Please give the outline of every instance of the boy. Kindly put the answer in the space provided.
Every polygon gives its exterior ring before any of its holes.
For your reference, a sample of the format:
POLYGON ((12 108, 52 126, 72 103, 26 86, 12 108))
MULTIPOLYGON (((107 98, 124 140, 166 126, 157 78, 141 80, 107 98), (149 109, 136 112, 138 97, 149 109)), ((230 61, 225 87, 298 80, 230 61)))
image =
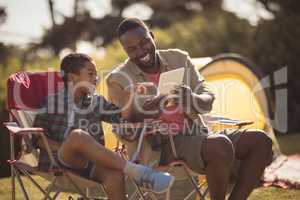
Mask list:
MULTIPOLYGON (((161 193, 165 191, 172 185, 174 178, 167 173, 156 172, 147 167, 124 160, 116 154, 112 152, 104 147, 103 131, 101 125, 101 121, 113 123, 120 123, 124 119, 130 118, 130 107, 121 112, 116 106, 107 102, 104 97, 96 95, 94 93, 98 79, 94 60, 85 54, 73 53, 63 58, 61 65, 61 71, 63 80, 65 84, 65 88, 56 94, 48 96, 45 103, 46 111, 37 115, 34 124, 35 126, 44 128, 47 138, 52 150, 57 152, 57 161, 62 166, 68 168, 77 174, 94 180, 102 183, 106 188, 109 199, 114 200, 121 200, 126 199, 125 190, 124 174, 133 178, 144 187, 154 192, 161 193)), ((39 147, 44 148, 40 140, 38 142, 39 147)))

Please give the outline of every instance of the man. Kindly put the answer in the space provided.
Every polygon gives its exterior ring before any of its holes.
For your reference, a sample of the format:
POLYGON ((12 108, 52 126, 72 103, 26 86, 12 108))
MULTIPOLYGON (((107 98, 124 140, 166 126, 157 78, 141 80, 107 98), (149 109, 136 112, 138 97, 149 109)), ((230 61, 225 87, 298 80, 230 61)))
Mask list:
MULTIPOLYGON (((167 104, 164 96, 156 96, 155 92, 149 95, 139 99, 136 103, 134 111, 137 119, 147 118, 147 113, 150 113, 148 117, 155 117, 168 125, 176 125, 173 129, 169 131, 178 133, 174 139, 177 150, 178 157, 185 159, 188 165, 192 170, 206 175, 211 199, 218 200, 224 200, 230 174, 236 163, 239 163, 238 177, 229 198, 231 200, 243 200, 247 198, 258 183, 263 172, 266 166, 271 160, 271 153, 272 141, 264 132, 257 130, 236 130, 231 132, 227 130, 219 134, 208 134, 204 124, 198 114, 204 114, 211 110, 214 97, 205 86, 204 80, 199 74, 192 63, 190 58, 187 53, 177 49, 167 50, 157 50, 154 39, 154 35, 142 21, 138 19, 129 18, 124 20, 118 27, 118 32, 119 40, 128 56, 128 58, 123 64, 108 75, 107 80, 109 97, 113 103, 120 107, 126 107, 129 100, 124 97, 127 88, 131 85, 143 84, 143 82, 149 82, 156 86, 161 73, 181 67, 185 68, 183 84, 176 89, 173 94, 179 95, 180 99, 179 104, 172 104, 161 111, 160 106, 167 104), (190 125, 201 128, 190 129, 190 125)), ((160 155, 160 162, 164 164, 170 162, 174 157, 170 150, 171 148, 169 142, 162 142, 161 149, 161 154, 155 153, 152 155, 160 155)), ((152 90, 151 87, 145 86, 148 92, 152 90)), ((144 153, 144 155, 149 154, 149 151, 144 153)))
MULTIPOLYGON (((76 174, 96 181, 104 185, 109 199, 114 200, 123 200, 127 199, 125 191, 125 187, 124 174, 130 176, 139 184, 143 187, 154 192, 161 193, 167 191, 172 184, 174 178, 167 173, 156 172, 147 167, 124 160, 116 154, 105 148, 104 143, 104 138, 101 121, 112 123, 119 123, 130 117, 130 108, 120 113, 119 109, 114 105, 106 101, 104 97, 94 94, 98 78, 95 64, 91 57, 84 54, 74 53, 64 57, 61 63, 61 70, 65 88, 57 93, 47 97, 45 105, 46 111, 37 115, 33 126, 44 128, 46 136, 52 150, 57 153, 56 158, 61 167, 71 170, 76 174)), ((42 140, 38 140, 37 143, 40 148, 45 150, 42 140)), ((46 161, 45 156, 42 156, 39 160, 46 161)), ((43 161, 39 164, 43 165, 43 161)))

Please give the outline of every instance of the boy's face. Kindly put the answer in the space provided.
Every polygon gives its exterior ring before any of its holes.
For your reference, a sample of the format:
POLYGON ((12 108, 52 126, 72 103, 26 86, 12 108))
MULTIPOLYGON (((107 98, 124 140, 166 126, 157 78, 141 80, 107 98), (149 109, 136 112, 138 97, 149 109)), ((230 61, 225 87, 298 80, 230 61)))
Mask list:
POLYGON ((83 67, 78 71, 80 72, 75 74, 71 73, 70 74, 70 78, 74 87, 75 90, 82 93, 89 94, 93 94, 96 88, 97 82, 98 84, 98 78, 95 63, 93 62, 85 62, 83 67))

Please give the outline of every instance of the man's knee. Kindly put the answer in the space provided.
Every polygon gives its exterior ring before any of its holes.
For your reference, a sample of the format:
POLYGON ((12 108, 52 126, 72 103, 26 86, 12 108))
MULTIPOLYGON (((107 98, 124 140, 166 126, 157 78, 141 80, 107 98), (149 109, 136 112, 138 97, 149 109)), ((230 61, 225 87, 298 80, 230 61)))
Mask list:
POLYGON ((242 135, 240 140, 240 144, 238 144, 239 152, 237 152, 237 156, 241 159, 246 156, 252 154, 254 154, 258 157, 263 157, 268 161, 265 161, 269 164, 271 162, 272 158, 272 145, 273 143, 271 138, 264 132, 260 130, 252 129, 253 130, 248 130, 242 135))
POLYGON ((219 135, 216 136, 208 137, 206 141, 204 142, 202 150, 202 155, 204 162, 208 163, 213 161, 218 162, 225 164, 231 164, 233 160, 234 156, 234 151, 232 142, 225 136, 219 135))
POLYGON ((272 143, 273 143, 270 137, 268 137, 266 133, 264 131, 258 130, 253 129, 246 132, 246 133, 248 136, 249 137, 245 139, 251 142, 251 147, 252 145, 253 149, 259 150, 265 152, 270 152, 272 148, 272 143))
POLYGON ((260 154, 262 154, 266 155, 266 162, 268 166, 271 163, 272 159, 272 145, 273 143, 271 138, 267 136, 267 134, 265 132, 261 131, 256 131, 257 143, 257 144, 259 147, 260 154))

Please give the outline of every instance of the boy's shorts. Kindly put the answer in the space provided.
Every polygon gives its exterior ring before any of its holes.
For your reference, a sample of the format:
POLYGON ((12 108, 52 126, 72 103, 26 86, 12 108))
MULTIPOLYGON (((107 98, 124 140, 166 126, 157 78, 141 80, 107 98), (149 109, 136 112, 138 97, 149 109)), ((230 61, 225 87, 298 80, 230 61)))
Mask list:
POLYGON ((60 153, 58 151, 56 158, 57 162, 62 168, 70 171, 75 174, 88 179, 92 179, 93 177, 93 173, 95 165, 90 161, 87 161, 87 162, 84 168, 80 169, 76 169, 73 167, 64 162, 62 157, 60 153))
MULTIPOLYGON (((174 137, 174 141, 176 149, 177 156, 186 162, 187 166, 195 172, 201 174, 205 174, 205 165, 201 157, 201 151, 202 145, 208 136, 204 134, 202 135, 192 135, 188 136, 184 135, 177 135, 174 137)), ((244 129, 226 129, 226 130, 214 133, 212 134, 219 134, 224 135, 229 138, 232 142, 235 147, 240 137, 246 130, 244 129)), ((160 164, 165 165, 169 163, 174 160, 174 158, 171 147, 170 142, 167 142, 162 146, 162 150, 160 164)), ((238 159, 235 159, 233 167, 233 171, 232 172, 235 176, 239 168, 240 162, 238 159)))
MULTIPOLYGON (((68 170, 77 175, 87 179, 92 179, 93 173, 95 166, 92 162, 88 161, 85 167, 81 169, 76 169, 65 163, 59 154, 60 153, 54 152, 56 153, 53 153, 54 158, 58 165, 63 169, 64 169, 68 170)), ((39 160, 39 169, 42 170, 47 170, 50 168, 51 162, 50 160, 47 152, 42 150, 40 153, 39 160)))

